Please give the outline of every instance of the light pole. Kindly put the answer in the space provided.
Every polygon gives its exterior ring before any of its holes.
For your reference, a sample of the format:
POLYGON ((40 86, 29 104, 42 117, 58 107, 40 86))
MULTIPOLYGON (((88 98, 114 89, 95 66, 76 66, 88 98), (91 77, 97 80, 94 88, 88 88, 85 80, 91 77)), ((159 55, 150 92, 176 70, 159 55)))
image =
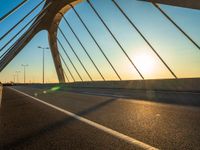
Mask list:
POLYGON ((50 49, 48 47, 44 47, 38 46, 38 48, 43 50, 43 61, 42 59, 43 63, 43 69, 42 67, 43 70, 43 74, 42 79, 43 85, 44 83, 44 63, 45 53, 45 49, 50 49))
POLYGON ((15 74, 16 72, 16 78, 17 78, 16 82, 19 83, 19 75, 20 71, 16 71, 15 74))
POLYGON ((28 67, 28 64, 21 64, 21 65, 24 69, 24 82, 25 84, 26 76, 26 67, 28 67))
POLYGON ((13 77, 13 81, 15 84, 15 76, 16 76, 14 72, 13 77))

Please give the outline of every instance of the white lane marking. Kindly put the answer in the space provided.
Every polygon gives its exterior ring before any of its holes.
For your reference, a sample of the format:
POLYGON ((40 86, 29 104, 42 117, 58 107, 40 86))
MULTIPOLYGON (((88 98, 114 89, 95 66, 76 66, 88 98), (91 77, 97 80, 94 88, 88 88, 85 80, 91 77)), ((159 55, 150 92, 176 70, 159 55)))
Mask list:
POLYGON ((3 86, 0 85, 0 107, 1 107, 2 95, 3 86))
POLYGON ((39 99, 25 93, 17 90, 13 88, 9 88, 21 94, 30 98, 43 104, 55 109, 68 115, 71 117, 72 117, 89 125, 105 132, 111 135, 127 142, 133 145, 141 148, 147 150, 158 150, 158 148, 156 148, 140 141, 131 137, 114 130, 104 126, 92 121, 85 118, 77 115, 68 111, 53 105, 43 101, 39 99))

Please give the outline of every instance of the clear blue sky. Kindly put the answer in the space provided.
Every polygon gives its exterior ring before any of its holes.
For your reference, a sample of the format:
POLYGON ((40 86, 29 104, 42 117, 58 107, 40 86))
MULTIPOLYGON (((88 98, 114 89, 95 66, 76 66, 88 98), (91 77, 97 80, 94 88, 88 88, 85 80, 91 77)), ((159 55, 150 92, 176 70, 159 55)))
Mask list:
MULTIPOLYGON (((142 32, 158 52, 177 75, 179 77, 200 77, 200 51, 173 26, 152 4, 133 0, 116 0, 135 24, 142 32)), ((91 0, 97 10, 103 18, 121 44, 142 73, 146 79, 157 78, 170 78, 171 76, 168 71, 138 34, 132 27, 110 0, 91 0)), ((133 68, 111 36, 95 15, 86 2, 84 2, 77 5, 76 9, 92 32, 104 51, 116 68, 122 78, 126 80, 131 79, 140 79, 139 75, 134 68, 133 68)), ((27 81, 34 82, 42 82, 42 51, 36 47, 39 46, 48 46, 48 37, 46 31, 42 31, 35 36, 34 38, 21 52, 0 74, 0 79, 4 82, 13 80, 13 75, 17 70, 21 71, 19 76, 21 82, 23 71, 21 65, 22 63, 29 64, 27 71, 27 81)), ((69 10, 65 15, 88 51, 107 80, 112 80, 117 79, 109 65, 76 16, 73 11, 69 10)), ((200 46, 200 11, 190 9, 161 5, 161 8, 195 40, 200 46)), ((70 42, 92 76, 96 80, 101 80, 100 76, 67 26, 62 19, 60 26, 69 39, 70 42)), ((17 11, 17 15, 15 14, 11 15, 6 21, 0 24, 0 35, 2 35, 38 3, 41 1, 39 0, 30 0, 25 6, 17 11)), ((46 66, 45 76, 47 82, 57 82, 55 71, 50 52, 46 52, 46 58, 45 56, 46 66)), ((83 69, 65 41, 59 32, 58 37, 61 41, 78 69, 85 80, 89 80, 89 79, 83 69)), ((2 0, 0 3, 0 17, 7 12, 22 0, 18 0, 14 1, 10 0, 2 0)), ((8 36, 4 40, 0 41, 0 47, 6 43, 27 21, 40 11, 40 7, 36 12, 25 21, 14 31, 8 36)), ((69 61, 60 48, 60 51, 77 80, 79 79, 75 71, 69 61)), ((65 67, 63 66, 67 75, 70 79, 70 76, 65 67)))

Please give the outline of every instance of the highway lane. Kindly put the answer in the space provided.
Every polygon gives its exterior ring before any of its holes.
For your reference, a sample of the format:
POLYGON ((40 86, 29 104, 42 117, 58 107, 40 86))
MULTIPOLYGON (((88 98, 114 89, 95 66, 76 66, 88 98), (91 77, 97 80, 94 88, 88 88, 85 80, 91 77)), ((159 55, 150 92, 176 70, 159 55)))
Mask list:
POLYGON ((118 97, 129 99, 133 99, 149 101, 157 102, 162 103, 172 104, 190 106, 195 106, 200 107, 200 92, 198 91, 184 91, 186 92, 176 91, 156 90, 142 90, 126 89, 114 88, 116 89, 104 88, 74 88, 63 85, 53 84, 55 85, 27 85, 27 87, 29 87, 38 89, 45 89, 43 90, 53 87, 60 87, 59 91, 60 90, 71 92, 78 93, 93 95, 105 96, 109 96, 113 97, 114 96, 120 98, 118 97))
POLYGON ((20 150, 24 149, 25 150, 29 149, 34 150, 38 149, 42 150, 51 149, 71 149, 75 150, 84 149, 141 149, 118 138, 116 138, 100 130, 80 121, 69 116, 59 111, 35 101, 33 99, 14 91, 7 88, 4 88, 2 107, 0 110, 0 149, 3 150, 13 149, 20 150))
MULTIPOLYGON (((92 94, 92 95, 87 94, 70 92, 61 90, 56 91, 52 91, 48 89, 33 88, 29 87, 29 88, 21 86, 22 87, 14 87, 17 89, 24 92, 36 97, 44 101, 76 114, 77 114, 97 123, 114 130, 134 138, 155 147, 162 149, 200 149, 200 131, 200 111, 199 107, 183 106, 168 104, 164 104, 160 103, 137 100, 128 100, 124 98, 119 98, 115 96, 100 96, 92 94)), ((126 146, 122 149, 134 149, 135 147, 126 146)), ((122 148, 116 145, 110 149, 122 148)), ((80 136, 83 132, 79 132, 80 136)), ((107 144, 103 142, 105 147, 107 144)), ((5 91, 11 91, 7 89, 5 91)), ((90 134, 90 129, 88 131, 90 134)), ((43 110, 46 112, 46 109, 43 110)), ((122 144, 123 142, 119 142, 122 144)))

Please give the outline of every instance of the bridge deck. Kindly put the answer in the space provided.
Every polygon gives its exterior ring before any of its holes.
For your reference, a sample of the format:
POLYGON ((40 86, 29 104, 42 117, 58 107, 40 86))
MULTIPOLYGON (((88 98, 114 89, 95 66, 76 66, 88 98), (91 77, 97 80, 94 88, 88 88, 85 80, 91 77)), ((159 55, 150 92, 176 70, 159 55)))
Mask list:
MULTIPOLYGON (((84 89, 75 91, 65 91, 67 90, 52 91, 42 88, 21 87, 14 88, 33 96, 35 96, 44 102, 46 102, 67 111, 74 113, 91 121, 118 132, 127 135, 133 139, 138 140, 143 144, 147 144, 162 149, 196 149, 200 148, 200 127, 200 108, 198 107, 176 105, 122 98, 115 94, 113 97, 111 93, 108 95, 103 95, 95 91, 84 92, 84 89)), ((128 143, 124 138, 119 139, 115 136, 97 127, 76 119, 60 111, 46 105, 9 88, 5 87, 3 91, 3 95, 0 113, 0 149, 81 149, 138 149, 136 145, 128 143)))

